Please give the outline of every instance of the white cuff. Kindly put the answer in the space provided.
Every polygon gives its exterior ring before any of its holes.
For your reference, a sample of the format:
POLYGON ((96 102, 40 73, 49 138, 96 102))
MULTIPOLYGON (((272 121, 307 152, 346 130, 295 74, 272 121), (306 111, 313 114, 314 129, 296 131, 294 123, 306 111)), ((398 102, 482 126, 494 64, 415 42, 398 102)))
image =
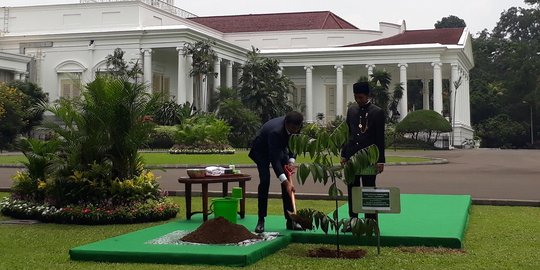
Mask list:
POLYGON ((291 163, 295 163, 295 158, 290 158, 288 162, 291 163))
POLYGON ((280 175, 279 174, 279 179, 281 183, 284 183, 282 182, 287 181, 287 177, 284 173, 280 175))

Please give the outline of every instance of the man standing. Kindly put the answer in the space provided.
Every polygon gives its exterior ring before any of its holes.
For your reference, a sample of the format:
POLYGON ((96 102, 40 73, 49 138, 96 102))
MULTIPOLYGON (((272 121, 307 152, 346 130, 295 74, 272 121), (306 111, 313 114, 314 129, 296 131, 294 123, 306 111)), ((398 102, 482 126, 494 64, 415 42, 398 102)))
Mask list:
POLYGON ((264 232, 264 224, 267 214, 268 198, 270 182, 270 172, 269 165, 271 164, 273 169, 281 184, 282 197, 284 214, 287 221, 286 228, 290 230, 303 230, 300 225, 291 220, 287 211, 293 212, 293 207, 291 198, 289 194, 295 191, 292 181, 287 181, 287 176, 283 166, 290 166, 294 165, 295 159, 295 155, 288 150, 289 137, 293 134, 298 134, 302 126, 303 120, 302 114, 292 111, 285 116, 272 119, 265 123, 259 131, 253 143, 249 156, 257 165, 260 181, 258 188, 258 222, 254 232, 259 233, 264 232))
MULTIPOLYGON (((376 145, 379 151, 379 158, 377 162, 377 173, 382 173, 384 169, 385 157, 384 149, 385 145, 384 141, 385 139, 385 115, 383 110, 369 101, 370 87, 368 82, 358 82, 353 85, 353 91, 356 104, 351 105, 347 111, 346 122, 348 126, 349 134, 349 141, 343 146, 341 154, 341 164, 345 164, 352 156, 360 150, 373 144, 376 145)), ((376 175, 356 175, 353 183, 348 185, 348 195, 349 217, 358 217, 358 214, 352 212, 352 201, 351 194, 353 186, 360 186, 360 179, 363 187, 375 187, 376 175)), ((377 220, 377 214, 365 214, 365 217, 377 220)))

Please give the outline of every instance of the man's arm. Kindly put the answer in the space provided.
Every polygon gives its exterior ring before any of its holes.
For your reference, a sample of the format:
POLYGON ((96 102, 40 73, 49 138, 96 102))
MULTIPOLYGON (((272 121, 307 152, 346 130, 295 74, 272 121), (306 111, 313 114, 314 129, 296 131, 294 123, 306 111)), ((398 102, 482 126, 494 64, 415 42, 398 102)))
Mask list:
POLYGON ((269 158, 272 165, 274 171, 276 175, 280 180, 282 182, 288 180, 286 175, 283 167, 282 160, 284 158, 284 154, 287 149, 284 149, 283 143, 282 143, 280 134, 269 134, 268 138, 268 142, 269 158))

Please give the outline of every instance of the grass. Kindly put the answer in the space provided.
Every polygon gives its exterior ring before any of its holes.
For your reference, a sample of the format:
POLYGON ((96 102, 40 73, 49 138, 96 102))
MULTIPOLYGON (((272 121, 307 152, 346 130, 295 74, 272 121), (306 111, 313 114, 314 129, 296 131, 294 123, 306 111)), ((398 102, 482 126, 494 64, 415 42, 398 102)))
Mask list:
MULTIPOLYGON (((376 248, 367 246, 368 254, 366 258, 358 260, 332 259, 318 259, 305 257, 308 250, 319 245, 293 244, 262 260, 244 269, 412 269, 540 269, 540 213, 540 208, 528 207, 508 207, 478 206, 474 205, 471 210, 469 227, 466 233, 463 253, 450 252, 441 254, 440 248, 431 253, 425 249, 417 253, 406 251, 398 247, 393 248, 383 247, 380 255, 376 255, 376 248)), ((0 269, 137 269, 141 270, 152 269, 233 269, 229 267, 174 265, 133 264, 83 262, 71 261, 68 254, 70 248, 163 223, 155 223, 124 225, 90 226, 49 224, 25 225, 0 225, 0 269)), ((328 213, 332 208, 333 201, 316 201, 298 200, 298 208, 309 206, 328 213)), ((269 214, 282 214, 282 209, 280 200, 269 200, 269 214)), ((256 199, 247 199, 247 214, 256 214, 256 199)), ((182 206, 183 198, 175 197, 175 201, 182 206)), ((193 200, 194 207, 200 207, 199 200, 193 200)), ((180 212, 177 217, 183 217, 184 213, 180 212)), ((8 195, 0 192, 0 197, 8 195)), ((0 220, 8 219, 0 215, 0 220)))
MULTIPOLYGON (((248 156, 248 151, 238 151, 234 154, 228 155, 189 155, 160 153, 141 153, 147 165, 181 164, 197 165, 208 164, 228 165, 229 164, 253 164, 253 161, 248 156)), ((0 164, 19 164, 23 161, 26 161, 26 156, 20 155, 0 155, 0 164)), ((387 162, 422 162, 429 161, 429 158, 413 157, 387 156, 386 158, 387 162)), ((309 157, 299 156, 297 162, 310 162, 309 157)), ((336 163, 338 160, 336 157, 336 163)))

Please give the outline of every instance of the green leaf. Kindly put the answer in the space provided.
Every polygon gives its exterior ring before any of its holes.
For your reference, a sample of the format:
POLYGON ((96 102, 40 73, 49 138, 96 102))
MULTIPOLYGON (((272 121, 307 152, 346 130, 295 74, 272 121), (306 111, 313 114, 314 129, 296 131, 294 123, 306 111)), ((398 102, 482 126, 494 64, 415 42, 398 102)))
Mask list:
POLYGON ((321 219, 321 228, 325 234, 328 234, 328 230, 330 221, 326 215, 321 219))

